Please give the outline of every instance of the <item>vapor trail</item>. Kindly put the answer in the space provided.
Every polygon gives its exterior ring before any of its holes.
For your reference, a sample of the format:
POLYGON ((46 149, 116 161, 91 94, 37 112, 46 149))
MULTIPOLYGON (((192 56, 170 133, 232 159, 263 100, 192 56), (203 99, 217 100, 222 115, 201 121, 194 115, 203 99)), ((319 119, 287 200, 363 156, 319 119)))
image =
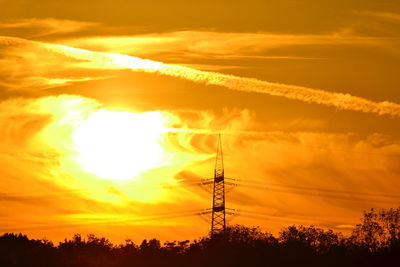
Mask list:
POLYGON ((209 85, 215 85, 225 87, 234 90, 246 92, 255 92, 284 97, 309 103, 315 103, 323 105, 335 107, 339 109, 346 110, 360 111, 370 113, 375 113, 381 115, 385 115, 400 116, 400 104, 386 101, 380 102, 376 102, 348 94, 330 92, 318 89, 314 89, 303 87, 269 82, 256 79, 198 70, 181 66, 166 64, 160 62, 124 55, 99 52, 95 52, 58 45, 50 45, 52 50, 55 49, 67 56, 81 60, 86 60, 93 63, 99 64, 104 67, 127 69, 134 71, 141 71, 151 73, 157 73, 168 76, 177 77, 199 83, 203 83, 209 85))
MULTIPOLYGON (((55 52, 62 54, 68 57, 80 60, 87 61, 91 67, 99 68, 122 69, 128 69, 139 72, 155 73, 184 79, 198 83, 202 83, 208 85, 215 85, 238 91, 263 93, 274 96, 279 96, 308 103, 314 103, 334 107, 341 110, 348 110, 400 117, 400 104, 386 101, 380 102, 376 102, 363 98, 342 93, 338 93, 304 87, 269 82, 251 78, 247 78, 213 72, 203 71, 177 65, 165 64, 160 62, 119 54, 97 52, 60 45, 40 43, 49 50, 55 52)), ((15 42, 15 38, 9 38, 5 37, 5 42, 15 42)), ((31 42, 37 45, 39 43, 31 42)))

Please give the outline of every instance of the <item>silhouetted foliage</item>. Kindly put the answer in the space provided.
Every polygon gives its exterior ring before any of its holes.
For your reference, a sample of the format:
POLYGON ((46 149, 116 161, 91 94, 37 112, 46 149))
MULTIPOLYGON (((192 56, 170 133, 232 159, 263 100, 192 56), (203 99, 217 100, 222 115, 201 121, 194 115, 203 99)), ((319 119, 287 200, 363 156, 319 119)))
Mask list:
POLYGON ((53 243, 46 240, 39 240, 29 239, 26 235, 18 234, 12 234, 6 233, 0 237, 0 266, 56 266, 58 260, 53 243))
POLYGON ((389 247, 398 246, 400 238, 400 208, 395 209, 383 210, 376 212, 373 208, 368 212, 364 212, 364 215, 362 223, 357 225, 356 226, 351 237, 352 242, 357 245, 363 247, 367 248, 372 251, 377 251, 389 247))
POLYGON ((109 266, 113 263, 115 259, 114 254, 114 249, 113 244, 104 238, 98 238, 93 235, 88 235, 87 240, 83 239, 80 234, 76 234, 71 240, 64 240, 64 242, 60 242, 58 247, 59 257, 62 266, 85 266, 89 267, 93 266, 109 266))
POLYGON ((347 237, 333 231, 321 229, 314 226, 291 225, 283 229, 277 237, 260 229, 236 225, 227 228, 225 233, 212 237, 204 237, 198 240, 167 241, 162 244, 158 239, 143 240, 139 246, 130 240, 126 240, 125 244, 115 245, 106 239, 90 235, 85 238, 78 234, 74 235, 71 240, 66 239, 57 246, 46 240, 29 239, 26 235, 5 233, 0 238, 0 266, 62 266, 86 267, 97 266, 121 267, 130 266, 140 267, 163 266, 205 266, 209 267, 222 266, 332 266, 400 266, 400 208, 386 210, 365 212, 361 223, 356 225, 351 235, 347 237))
POLYGON ((292 246, 312 249, 312 251, 320 254, 324 254, 330 251, 334 248, 338 247, 342 238, 341 234, 335 233, 331 230, 326 231, 322 229, 311 226, 307 227, 303 226, 297 226, 293 225, 283 229, 280 233, 279 239, 280 243, 285 244, 285 246, 292 246))

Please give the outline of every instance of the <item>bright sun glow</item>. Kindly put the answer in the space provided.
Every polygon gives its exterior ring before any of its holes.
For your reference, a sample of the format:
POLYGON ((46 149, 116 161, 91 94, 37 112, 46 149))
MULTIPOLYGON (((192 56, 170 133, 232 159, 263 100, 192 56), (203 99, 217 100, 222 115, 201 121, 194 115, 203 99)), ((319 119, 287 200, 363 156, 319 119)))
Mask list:
POLYGON ((103 178, 117 180, 127 180, 136 177, 141 173, 146 170, 158 167, 163 165, 163 150, 159 142, 161 135, 165 130, 165 119, 160 112, 151 112, 139 113, 112 111, 102 109, 95 112, 77 128, 73 135, 74 143, 79 154, 78 161, 84 170, 103 178))

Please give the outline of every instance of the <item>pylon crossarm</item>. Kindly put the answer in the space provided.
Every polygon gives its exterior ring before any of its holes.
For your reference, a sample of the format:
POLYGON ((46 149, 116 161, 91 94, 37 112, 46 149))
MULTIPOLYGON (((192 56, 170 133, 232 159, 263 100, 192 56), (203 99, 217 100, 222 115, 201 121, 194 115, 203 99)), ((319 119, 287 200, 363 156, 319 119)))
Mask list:
POLYGON ((203 185, 207 185, 215 183, 214 182, 214 180, 205 180, 207 181, 202 181, 201 185, 202 184, 203 185))

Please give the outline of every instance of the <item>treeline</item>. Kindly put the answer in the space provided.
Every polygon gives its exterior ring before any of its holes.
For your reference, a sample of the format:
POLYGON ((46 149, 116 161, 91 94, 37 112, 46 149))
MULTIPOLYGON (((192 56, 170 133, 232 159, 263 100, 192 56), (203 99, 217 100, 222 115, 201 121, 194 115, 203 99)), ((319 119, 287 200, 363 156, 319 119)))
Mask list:
POLYGON ((400 266, 400 208, 386 210, 365 212, 361 223, 355 227, 351 235, 345 236, 340 233, 311 226, 290 226, 285 228, 276 236, 262 231, 258 228, 251 228, 239 225, 229 227, 224 235, 217 236, 213 238, 206 237, 192 241, 176 241, 161 243, 158 239, 144 240, 139 244, 135 244, 128 239, 125 244, 115 245, 105 238, 99 238, 93 235, 89 235, 85 238, 78 234, 69 240, 65 239, 56 246, 51 241, 30 239, 26 235, 7 233, 0 236, 0 266, 38 266, 42 267, 49 266, 99 267, 152 266, 204 266, 208 267, 219 266, 335 266, 400 266))

